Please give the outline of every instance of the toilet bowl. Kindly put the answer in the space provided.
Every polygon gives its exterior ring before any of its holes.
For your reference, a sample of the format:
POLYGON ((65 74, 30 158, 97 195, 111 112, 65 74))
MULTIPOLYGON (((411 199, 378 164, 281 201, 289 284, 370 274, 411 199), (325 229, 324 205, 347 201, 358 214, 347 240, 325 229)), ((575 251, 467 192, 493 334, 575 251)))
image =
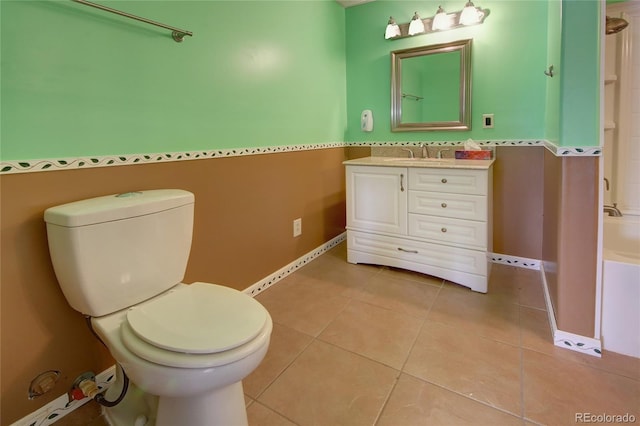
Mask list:
POLYGON ((248 424, 241 381, 260 364, 268 349, 272 327, 271 316, 261 304, 246 294, 228 287, 201 282, 182 284, 192 239, 194 195, 183 190, 151 190, 100 197, 50 208, 45 213, 50 253, 56 276, 66 299, 73 308, 89 317, 92 329, 109 350, 117 365, 115 380, 104 396, 109 402, 103 411, 112 425, 157 426, 243 426, 248 424))
POLYGON ((207 283, 194 283, 190 285, 180 284, 159 296, 135 306, 91 321, 94 329, 135 386, 146 393, 158 396, 157 405, 158 413, 165 413, 154 420, 155 414, 149 408, 119 410, 117 406, 105 409, 105 414, 113 423, 132 424, 143 415, 148 421, 144 425, 247 425, 244 397, 240 381, 260 364, 268 349, 272 327, 272 320, 263 306, 245 294, 229 288, 207 283))

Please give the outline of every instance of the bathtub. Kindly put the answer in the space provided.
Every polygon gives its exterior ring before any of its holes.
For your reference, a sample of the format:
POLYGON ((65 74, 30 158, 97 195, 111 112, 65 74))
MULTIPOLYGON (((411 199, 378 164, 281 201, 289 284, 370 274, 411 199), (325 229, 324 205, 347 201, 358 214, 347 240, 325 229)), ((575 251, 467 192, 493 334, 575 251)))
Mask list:
POLYGON ((640 358, 640 217, 636 216, 610 217, 605 216, 603 223, 603 269, 602 292, 602 345, 604 349, 622 354, 640 358))

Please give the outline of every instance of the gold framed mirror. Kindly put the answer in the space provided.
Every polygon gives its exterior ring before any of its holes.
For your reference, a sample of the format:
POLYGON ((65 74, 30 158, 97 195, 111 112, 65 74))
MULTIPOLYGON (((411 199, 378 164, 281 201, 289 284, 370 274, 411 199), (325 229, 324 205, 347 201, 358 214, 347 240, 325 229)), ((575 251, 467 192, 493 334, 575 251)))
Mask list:
POLYGON ((471 55, 472 39, 466 39, 445 43, 393 51, 391 53, 391 131, 396 131, 471 130, 471 55))

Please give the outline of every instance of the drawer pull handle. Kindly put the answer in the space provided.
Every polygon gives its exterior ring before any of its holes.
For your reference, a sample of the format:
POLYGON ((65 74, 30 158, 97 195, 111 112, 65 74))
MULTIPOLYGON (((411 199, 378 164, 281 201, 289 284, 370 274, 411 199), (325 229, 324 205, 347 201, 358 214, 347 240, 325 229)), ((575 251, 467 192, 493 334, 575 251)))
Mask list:
POLYGON ((447 231, 447 228, 443 228, 445 227, 441 228, 441 232, 444 233, 448 232, 447 231))
POLYGON ((444 201, 441 205, 442 208, 446 208, 447 207, 447 203, 444 203, 444 201))
POLYGON ((442 178, 441 181, 443 184, 447 183, 447 179, 446 178, 442 178))
POLYGON ((404 186, 403 184, 404 174, 400 174, 400 186, 401 192, 404 192, 404 186))
POLYGON ((407 250, 400 247, 398 247, 397 250, 408 253, 418 254, 418 251, 416 250, 407 250))

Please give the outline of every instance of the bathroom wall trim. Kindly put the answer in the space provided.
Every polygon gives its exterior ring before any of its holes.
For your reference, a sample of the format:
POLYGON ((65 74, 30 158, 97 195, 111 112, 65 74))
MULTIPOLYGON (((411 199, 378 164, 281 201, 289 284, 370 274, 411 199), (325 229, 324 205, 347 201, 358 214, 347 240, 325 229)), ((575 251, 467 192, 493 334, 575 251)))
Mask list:
POLYGON ((600 146, 569 147, 559 146, 549 141, 545 141, 544 146, 557 157, 578 156, 578 157, 601 156, 602 154, 602 147, 600 146))
POLYGON ((345 142, 330 142, 318 144, 292 145, 278 146, 241 148, 218 150, 177 152, 163 153, 131 154, 100 156, 72 157, 53 159, 22 160, 0 161, 0 175, 15 173, 22 173, 63 170, 143 164, 165 162, 195 160, 251 155, 268 154, 298 151, 344 147, 345 142))
POLYGON ((284 278, 310 262, 342 242, 346 240, 346 232, 343 232, 329 241, 323 244, 315 249, 310 251, 277 271, 260 280, 244 290, 244 293, 254 297, 261 292, 265 290, 284 278))
MULTIPOLYGON (((91 400, 87 397, 81 400, 77 400, 70 402, 66 393, 37 410, 12 424, 11 426, 46 426, 51 425, 91 400)), ((96 375, 96 381, 100 390, 107 390, 115 377, 115 364, 100 373, 96 375)))
POLYGON ((555 313, 552 305, 545 273, 544 272, 544 264, 540 263, 540 270, 543 285, 545 300, 549 322, 554 343, 554 345, 562 348, 571 350, 593 356, 598 357, 602 357, 602 345, 599 339, 592 338, 575 334, 558 329, 555 317, 555 313))
MULTIPOLYGON (((309 144, 261 147, 237 148, 233 149, 158 153, 126 154, 99 156, 89 156, 45 159, 0 161, 0 175, 36 172, 130 165, 162 162, 196 160, 237 156, 267 154, 341 147, 403 146, 417 146, 424 144, 431 146, 456 146, 463 147, 466 141, 393 141, 389 142, 373 141, 361 141, 359 142, 330 142, 318 144, 309 144)), ((600 156, 602 152, 602 147, 562 147, 546 140, 473 140, 481 146, 517 147, 522 146, 543 146, 557 156, 600 156)))
POLYGON ((540 270, 540 266, 541 264, 540 260, 521 257, 501 254, 497 253, 488 253, 488 257, 492 263, 494 263, 536 270, 540 270))

